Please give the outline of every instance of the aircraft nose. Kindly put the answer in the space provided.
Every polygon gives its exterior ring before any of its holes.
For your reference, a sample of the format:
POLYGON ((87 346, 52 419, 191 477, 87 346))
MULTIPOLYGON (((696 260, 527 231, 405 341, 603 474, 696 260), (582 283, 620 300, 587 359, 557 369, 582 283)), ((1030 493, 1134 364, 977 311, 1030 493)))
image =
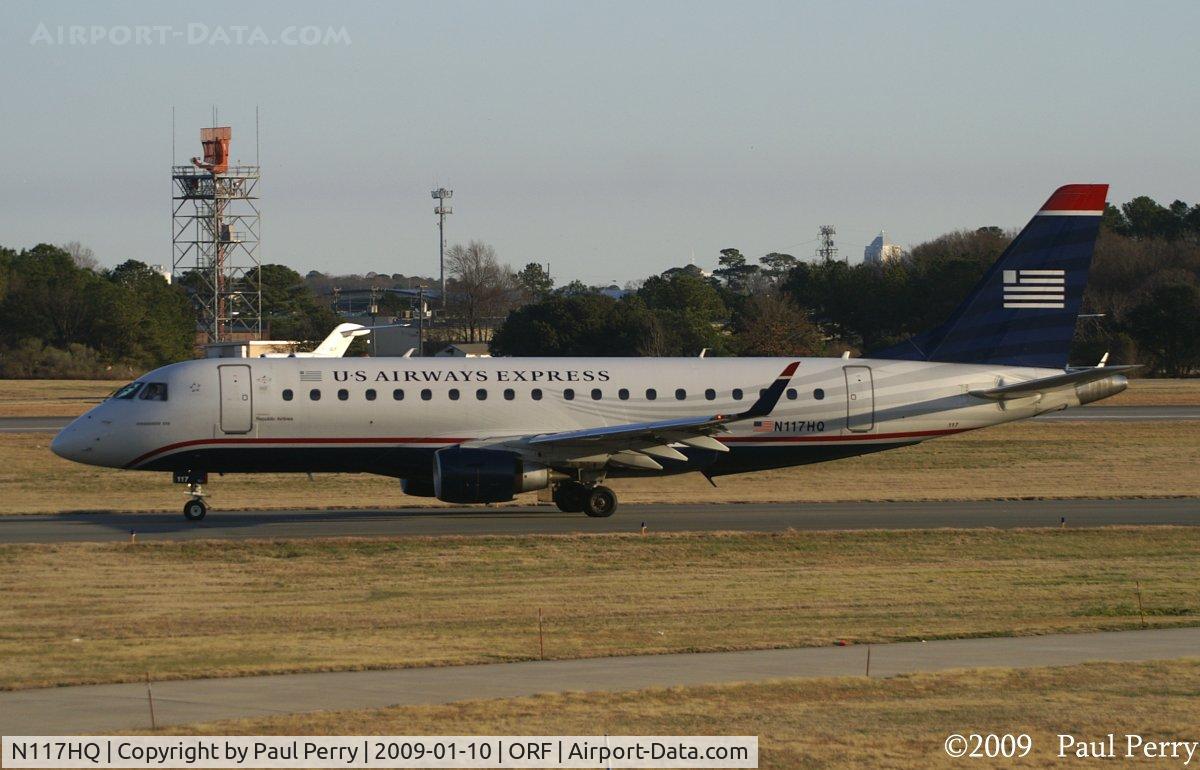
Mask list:
POLYGON ((101 440, 107 433, 105 422, 95 419, 94 410, 76 419, 65 427, 51 440, 50 447, 52 452, 62 458, 76 462, 95 465, 104 463, 104 458, 99 456, 104 453, 96 451, 102 448, 101 440))
POLYGON ((65 459, 79 462, 83 447, 80 438, 80 430, 77 425, 77 421, 74 421, 61 430, 51 441, 50 448, 53 453, 65 459))

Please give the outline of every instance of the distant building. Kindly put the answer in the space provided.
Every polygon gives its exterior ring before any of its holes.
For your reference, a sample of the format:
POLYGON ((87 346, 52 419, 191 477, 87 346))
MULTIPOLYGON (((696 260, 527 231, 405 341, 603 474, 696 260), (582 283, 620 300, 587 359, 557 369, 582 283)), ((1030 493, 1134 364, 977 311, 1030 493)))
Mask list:
POLYGON ((295 341, 273 340, 261 340, 241 339, 204 344, 204 354, 206 358, 256 358, 267 354, 276 355, 287 355, 297 352, 300 344, 295 341))
POLYGON ((456 343, 447 346, 435 354, 437 357, 491 357, 488 343, 456 343))
POLYGON ((902 258, 904 251, 899 245, 889 242, 885 232, 881 231, 879 235, 864 248, 864 264, 882 264, 902 258))
POLYGON ((168 284, 172 284, 172 274, 170 269, 160 264, 150 265, 150 269, 157 274, 163 277, 168 284))
POLYGON ((600 294, 616 300, 619 300, 632 293, 614 284, 599 289, 600 294))

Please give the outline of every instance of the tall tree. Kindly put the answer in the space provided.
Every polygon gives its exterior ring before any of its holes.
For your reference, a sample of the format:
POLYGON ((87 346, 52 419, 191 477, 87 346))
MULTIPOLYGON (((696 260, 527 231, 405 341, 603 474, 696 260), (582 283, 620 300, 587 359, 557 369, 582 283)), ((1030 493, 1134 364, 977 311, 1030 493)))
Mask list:
POLYGON ((479 341, 485 319, 502 317, 517 304, 519 290, 517 282, 510 268, 499 263, 493 247, 480 241, 471 241, 466 246, 455 245, 446 251, 447 271, 453 280, 453 286, 449 289, 448 306, 462 326, 469 342, 479 341))
POLYGON ((745 256, 737 249, 733 247, 720 250, 719 266, 713 273, 722 279, 731 291, 739 293, 744 292, 751 277, 759 272, 759 266, 748 264, 745 256))
POLYGON ((77 241, 72 241, 60 247, 70 255, 75 265, 80 268, 94 272, 99 272, 99 263, 92 249, 83 245, 77 241))
POLYGON ((1136 238, 1146 238, 1159 237, 1171 240, 1178 236, 1181 222, 1171 211, 1148 196, 1138 196, 1122 206, 1122 210, 1129 225, 1129 234, 1136 238))
POLYGON ((767 275, 776 280, 785 276, 797 265, 798 261, 794 256, 789 254, 776 252, 770 252, 762 257, 759 261, 763 266, 763 270, 767 275))
POLYGON ((823 336, 818 328, 790 298, 778 291, 768 291, 751 296, 734 319, 735 348, 741 356, 769 356, 774 357, 819 355, 824 345, 823 336))
POLYGON ((554 281, 541 264, 532 261, 516 274, 516 279, 526 294, 528 299, 532 301, 544 299, 553 291, 554 281))
POLYGON ((122 316, 114 338, 121 340, 122 350, 117 351, 118 357, 144 362, 147 366, 190 358, 194 345, 196 330, 196 320, 185 291, 181 287, 169 285, 164 277, 141 262, 129 260, 106 273, 106 277, 123 291, 117 301, 122 316))
POLYGON ((619 301, 596 292, 572 295, 554 295, 540 302, 528 304, 513 311, 496 331, 490 346, 493 354, 509 356, 612 356, 657 354, 647 347, 660 337, 655 316, 640 299, 631 296, 619 301))
POLYGON ((1200 292, 1194 284, 1172 283, 1157 286, 1143 302, 1129 312, 1129 328, 1140 349, 1152 355, 1156 371, 1175 377, 1188 375, 1200 366, 1200 292))
POLYGON ((720 326, 728 319, 729 312, 713 282, 690 270, 672 270, 646 280, 637 295, 658 319, 663 335, 661 347, 663 355, 697 355, 704 347, 719 353, 725 351, 727 339, 720 326))
MULTIPOLYGON (((296 271, 284 265, 268 263, 261 266, 262 313, 264 324, 270 326, 271 337, 278 339, 317 342, 325 338, 340 320, 333 310, 318 298, 308 282, 296 271)), ((249 279, 252 284, 255 276, 252 270, 249 279)))

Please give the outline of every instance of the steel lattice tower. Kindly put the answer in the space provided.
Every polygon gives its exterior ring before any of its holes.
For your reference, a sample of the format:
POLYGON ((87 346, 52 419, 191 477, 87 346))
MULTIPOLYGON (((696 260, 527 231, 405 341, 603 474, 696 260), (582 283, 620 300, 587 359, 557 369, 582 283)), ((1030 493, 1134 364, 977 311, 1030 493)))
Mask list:
POLYGON ((834 240, 836 231, 833 225, 824 225, 819 228, 819 247, 816 253, 820 259, 827 262, 836 259, 837 251, 834 240))
POLYGON ((191 286, 200 312, 200 324, 206 343, 235 339, 260 339, 262 335, 260 261, 258 255, 261 227, 257 190, 261 168, 256 165, 228 165, 229 127, 202 129, 205 159, 192 158, 192 165, 172 165, 173 195, 173 276, 191 286))

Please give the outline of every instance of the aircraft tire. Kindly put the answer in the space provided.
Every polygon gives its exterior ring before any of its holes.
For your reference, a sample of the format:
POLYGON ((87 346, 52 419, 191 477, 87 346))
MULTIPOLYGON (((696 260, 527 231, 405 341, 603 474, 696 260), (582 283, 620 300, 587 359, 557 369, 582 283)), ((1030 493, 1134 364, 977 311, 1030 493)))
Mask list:
POLYGON ((183 514, 186 519, 190 521, 198 521, 203 519, 207 513, 207 507, 203 500, 197 498, 188 501, 183 508, 183 514))
POLYGON ((597 486, 587 491, 583 511, 590 517, 602 518, 611 516, 615 512, 617 505, 617 499, 612 490, 604 486, 597 486))
POLYGON ((583 512, 588 490, 575 482, 566 482, 558 485, 553 494, 553 501, 560 511, 567 513, 576 513, 583 512))

